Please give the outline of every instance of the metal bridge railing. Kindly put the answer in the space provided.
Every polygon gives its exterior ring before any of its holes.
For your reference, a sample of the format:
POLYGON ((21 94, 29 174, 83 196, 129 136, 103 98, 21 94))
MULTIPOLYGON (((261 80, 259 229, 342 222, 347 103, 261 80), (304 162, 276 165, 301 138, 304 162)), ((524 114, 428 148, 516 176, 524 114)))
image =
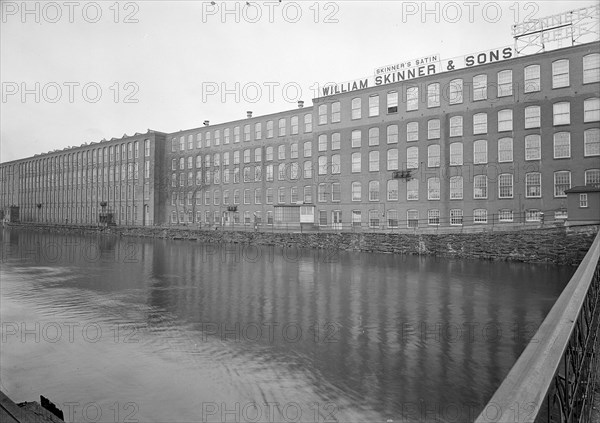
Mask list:
POLYGON ((600 232, 582 262, 536 333, 487 405, 478 417, 475 423, 502 422, 585 422, 590 421, 600 353, 599 323, 600 315, 600 232))

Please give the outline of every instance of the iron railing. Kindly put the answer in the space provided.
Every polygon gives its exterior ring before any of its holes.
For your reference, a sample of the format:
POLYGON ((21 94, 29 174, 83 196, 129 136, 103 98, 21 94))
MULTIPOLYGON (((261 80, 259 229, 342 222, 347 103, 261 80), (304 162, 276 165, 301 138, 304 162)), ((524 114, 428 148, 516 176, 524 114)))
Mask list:
POLYGON ((590 422, 598 369, 600 348, 599 326, 600 312, 600 232, 580 265, 536 333, 487 405, 476 419, 476 423, 501 422, 590 422))

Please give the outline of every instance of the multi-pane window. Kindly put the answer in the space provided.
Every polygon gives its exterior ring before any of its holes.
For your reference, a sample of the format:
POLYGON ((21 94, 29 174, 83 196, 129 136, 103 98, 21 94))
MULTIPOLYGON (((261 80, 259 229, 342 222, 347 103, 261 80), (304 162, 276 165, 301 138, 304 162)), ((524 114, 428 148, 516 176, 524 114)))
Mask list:
POLYGON ((398 228, 399 219, 399 215, 397 210, 389 210, 387 213, 387 224, 388 228, 398 228))
POLYGON ((476 175, 473 179, 473 190, 474 188, 473 195, 474 199, 487 199, 487 188, 488 184, 487 175, 476 175))
POLYGON ((585 171, 585 185, 588 186, 593 186, 600 187, 600 169, 589 169, 585 171))
POLYGON ((553 125, 563 125, 570 124, 570 102, 561 102, 553 104, 553 125))
POLYGON ((428 121, 428 139, 439 139, 440 137, 440 120, 438 119, 431 119, 429 120, 428 121))
POLYGON ((428 108, 441 106, 440 105, 440 84, 438 83, 432 83, 427 86, 427 106, 428 108))
POLYGON ((248 125, 244 125, 244 141, 249 141, 251 140, 250 125, 246 124, 248 125))
POLYGON ((284 145, 280 145, 278 148, 278 159, 280 160, 284 160, 286 157, 286 146, 284 145))
POLYGON ((274 124, 272 120, 270 120, 266 122, 266 138, 273 138, 273 126, 274 124))
POLYGON ((513 138, 503 138, 498 140, 498 162, 513 162, 513 138))
POLYGON ((196 137, 196 148, 198 148, 198 149, 202 148, 202 133, 198 133, 196 137))
POLYGON ((240 152, 241 151, 237 150, 233 152, 233 164, 235 165, 240 163, 240 152))
MULTIPOLYGON (((179 140, 179 149, 180 151, 184 151, 185 149, 185 137, 183 136, 181 136, 179 140)), ((124 146, 123 144, 122 153, 122 160, 124 159, 124 155, 125 149, 124 151, 124 146)))
POLYGON ((571 188, 571 171, 558 171, 554 173, 554 197, 567 197, 564 191, 571 188))
POLYGON ((320 125, 327 124, 327 104, 323 104, 318 107, 318 124, 320 125))
POLYGON ((502 199, 505 198, 513 198, 513 174, 500 174, 498 177, 498 198, 502 199))
POLYGON ((534 134, 525 136, 525 160, 541 160, 541 136, 537 134, 534 134))
POLYGON ((462 136, 463 134, 463 117, 461 116, 454 116, 450 118, 450 137, 462 136))
POLYGON ((419 199, 419 181, 416 179, 411 179, 406 183, 407 195, 407 200, 415 200, 415 201, 419 199))
POLYGON ((554 89, 556 88, 567 87, 570 85, 569 78, 569 62, 566 58, 561 60, 558 60, 552 63, 552 88, 554 89))
POLYGON ((245 149, 243 153, 243 162, 246 163, 250 163, 251 157, 251 153, 250 149, 245 149))
POLYGON ((436 209, 431 209, 429 210, 428 211, 428 225, 437 226, 441 225, 440 224, 440 210, 436 209))
POLYGON ((583 84, 598 82, 600 81, 600 54, 596 53, 592 53, 583 57, 583 84))
POLYGON ((537 172, 532 172, 525 175, 526 176, 525 180, 526 184, 526 198, 541 198, 541 173, 537 172))
POLYGON ((387 170, 398 170, 398 150, 396 149, 391 149, 387 151, 387 170))
POLYGON ((397 113, 398 111, 398 92, 396 91, 391 91, 387 93, 387 113, 397 113))
POLYGON ((353 98, 351 102, 351 119, 353 120, 362 118, 361 117, 361 110, 362 102, 360 97, 356 97, 358 98, 353 98))
POLYGON ((438 177, 430 177, 427 182, 428 188, 428 200, 439 200, 440 198, 440 178, 438 177))
POLYGON ((459 165, 463 165, 463 144, 460 142, 450 143, 449 153, 450 151, 450 160, 449 164, 452 166, 459 165))
POLYGON ((369 210, 369 227, 372 228, 379 228, 380 224, 379 211, 377 210, 369 210))
POLYGON ((281 118, 278 122, 278 136, 285 136, 286 134, 286 120, 285 118, 281 118))
MULTIPOLYGON (((286 199, 286 195, 285 188, 283 187, 279 187, 278 190, 278 203, 285 203, 286 199)), ((322 184, 318 186, 320 191, 321 185, 325 186, 322 184)))
POLYGON ((584 101, 584 122, 593 122, 600 121, 600 98, 589 98, 584 101))
POLYGON ((473 77, 473 101, 483 100, 487 99, 487 74, 480 74, 482 75, 477 75, 473 77))
POLYGON ((234 132, 233 130, 234 136, 234 143, 239 143, 240 141, 240 128, 241 127, 238 126, 234 127, 234 132))
POLYGON ((513 127, 513 113, 511 109, 506 109, 498 111, 498 132, 507 131, 512 131, 513 127))
POLYGON ((298 191, 297 187, 294 186, 290 188, 290 202, 293 204, 297 203, 298 199, 298 191))
POLYGON ((335 154, 331 156, 331 174, 339 174, 341 171, 341 158, 339 154, 335 154))
MULTIPOLYGON (((211 145, 211 132, 207 132, 205 135, 205 147, 210 147, 211 145)), ((216 131, 214 132, 218 132, 220 131, 216 131)))
POLYGON ((485 209, 474 209, 473 212, 473 222, 476 223, 487 223, 487 210, 485 209))
POLYGON ((265 200, 266 204, 272 204, 273 202, 273 188, 267 188, 265 192, 265 200))
POLYGON ((362 224, 362 212, 359 210, 353 210, 352 213, 352 225, 360 227, 362 224))
POLYGON ((387 200, 390 201, 397 201, 399 198, 398 194, 399 182, 397 179, 392 179, 387 181, 387 200))
POLYGON ((414 169, 418 168, 419 162, 419 158, 418 147, 408 147, 406 150, 406 168, 409 169, 414 169))
POLYGON ((304 117, 304 132, 307 133, 312 132, 312 114, 305 114, 304 117))
POLYGON ((255 135, 254 136, 255 140, 260 140, 262 137, 262 123, 259 122, 255 124, 255 132, 254 130, 255 135))
POLYGON ((417 122, 408 122, 407 125, 407 142, 416 141, 418 141, 419 135, 419 123, 417 122))
POLYGON ((462 225, 463 223, 463 210, 461 209, 451 209, 450 212, 450 225, 462 225))
POLYGON ((339 150, 341 147, 341 137, 340 133, 333 133, 331 136, 331 150, 339 150))
POLYGON ((312 161, 305 161, 303 165, 303 174, 305 179, 309 179, 312 178, 312 161))
POLYGON ((379 145, 379 129, 378 127, 374 127, 369 129, 368 134, 369 142, 369 146, 375 146, 379 145))
POLYGON ((311 157, 312 155, 312 141, 306 141, 303 146, 303 154, 305 158, 311 157))
POLYGON ((584 157, 592 156, 596 156, 600 155, 600 129, 596 128, 592 128, 584 131, 584 157))
POLYGON ((527 93, 540 91, 541 87, 540 76, 540 65, 531 65, 524 68, 524 92, 527 93))
POLYGON ((327 167, 328 169, 327 161, 327 157, 325 156, 319 156, 318 159, 318 173, 319 175, 323 175, 327 174, 327 167))
POLYGON ((292 116, 290 120, 291 134, 294 135, 298 134, 299 132, 299 123, 298 116, 292 116))
MULTIPOLYGON (((259 162, 261 162, 262 158, 262 149, 261 147, 257 147, 254 151, 254 161, 258 163, 259 162)), ((292 143, 292 147, 295 145, 297 149, 297 144, 293 144, 292 143)))
POLYGON ((320 134, 318 138, 318 150, 319 152, 326 151, 327 149, 327 135, 325 134, 320 134))
POLYGON ((540 210, 536 209, 527 209, 525 213, 525 220, 528 222, 540 221, 540 210))
POLYGON ((361 145, 361 141, 362 135, 361 137, 362 131, 360 130, 353 130, 351 134, 351 146, 354 147, 360 147, 361 145))
POLYGON ((478 113, 473 115, 473 134, 483 134, 487 133, 487 114, 485 113, 478 113))
POLYGON ((570 158, 570 132, 560 132, 554 134, 554 159, 563 158, 570 158))
POLYGON ((361 188, 361 183, 359 182, 352 182, 351 188, 352 196, 352 201, 361 201, 362 197, 361 188))
POLYGON ((387 126, 387 144, 393 144, 398 143, 398 136, 399 132, 398 125, 391 125, 387 126))
POLYGON ((305 186, 303 189, 303 200, 305 204, 309 204, 312 203, 312 186, 305 186))
POLYGON ((410 228, 417 228, 419 225, 419 214, 418 210, 407 210, 406 214, 407 216, 407 227, 410 228))
POLYGON ((450 179, 450 199, 462 199, 463 197, 463 177, 461 176, 452 176, 450 179))
POLYGON ((379 171, 379 151, 370 151, 369 154, 369 171, 379 171))
POLYGON ((504 70, 499 72, 497 76, 498 80, 497 95, 499 97, 509 96, 512 95, 513 90, 512 77, 512 70, 504 70))
POLYGON ((376 94, 374 95, 369 96, 369 117, 379 116, 379 95, 376 94))
POLYGON ((587 208, 588 206, 588 198, 587 193, 582 193, 584 194, 580 194, 579 199, 579 207, 582 208, 587 208))
POLYGON ((273 159, 273 147, 271 146, 267 146, 265 152, 266 152, 265 156, 265 160, 268 161, 272 161, 273 159))
POLYGON ((430 145, 428 148, 428 167, 439 167, 440 165, 440 145, 434 144, 435 145, 430 145))
POLYGON ((419 98, 418 87, 409 87, 406 92, 407 106, 407 111, 411 111, 418 110, 419 100, 419 98))
POLYGON ((503 210, 499 210, 499 215, 498 213, 499 221, 502 222, 512 222, 513 220, 513 212, 512 210, 502 209, 503 210))
POLYGON ((379 201, 379 181, 370 181, 369 184, 369 201, 379 201))
POLYGON ((353 173, 356 173, 361 172, 361 154, 360 152, 356 152, 351 154, 352 167, 351 169, 353 173))
POLYGON ((333 102, 331 105, 331 121, 332 123, 336 123, 341 121, 341 104, 338 100, 337 102, 333 102))
MULTIPOLYGON (((224 145, 226 145, 230 143, 230 128, 224 128, 223 133, 224 145)), ((215 140, 214 145, 216 146, 220 145, 220 132, 215 131, 215 140)))
POLYGON ((463 79, 455 79, 450 81, 449 88, 449 104, 459 104, 463 102, 463 79))
POLYGON ((539 128, 541 125, 541 113, 540 106, 530 106, 525 108, 524 114, 525 116, 525 120, 524 125, 526 129, 533 128, 539 128))
POLYGON ((291 159, 295 159, 298 158, 298 143, 293 143, 291 144, 290 145, 290 157, 291 159))
POLYGON ((335 182, 331 184, 331 190, 332 196, 331 201, 333 202, 337 202, 341 201, 341 189, 340 184, 339 182, 335 182))

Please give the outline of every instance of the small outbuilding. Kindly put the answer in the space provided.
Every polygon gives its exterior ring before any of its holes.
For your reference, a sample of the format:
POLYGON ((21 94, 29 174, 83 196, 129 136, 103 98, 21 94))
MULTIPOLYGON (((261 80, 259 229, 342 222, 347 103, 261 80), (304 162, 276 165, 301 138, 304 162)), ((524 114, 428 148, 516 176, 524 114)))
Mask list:
POLYGON ((565 191, 567 198, 567 206, 568 216, 566 225, 596 224, 600 223, 600 186, 577 186, 565 191))

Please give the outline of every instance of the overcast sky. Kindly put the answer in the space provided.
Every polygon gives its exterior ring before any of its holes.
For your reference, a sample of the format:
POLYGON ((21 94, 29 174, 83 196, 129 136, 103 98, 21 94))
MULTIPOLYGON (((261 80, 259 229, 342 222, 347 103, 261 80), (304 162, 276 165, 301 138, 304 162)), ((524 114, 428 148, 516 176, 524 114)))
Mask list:
POLYGON ((316 95, 315 84, 346 81, 372 75, 376 67, 435 54, 448 58, 513 44, 511 25, 528 18, 537 18, 598 3, 594 1, 488 2, 426 2, 431 14, 423 15, 423 2, 380 1, 290 2, 237 2, 159 1, 114 2, 109 1, 65 3, 61 0, 55 3, 29 2, 25 12, 21 2, 1 1, 2 19, 0 26, 0 75, 2 83, 0 161, 5 162, 49 151, 153 129, 168 132, 199 127, 205 119, 213 124, 244 118, 248 109, 257 116, 295 108, 299 98, 309 106, 316 95), (231 90, 223 100, 222 89, 231 90))

